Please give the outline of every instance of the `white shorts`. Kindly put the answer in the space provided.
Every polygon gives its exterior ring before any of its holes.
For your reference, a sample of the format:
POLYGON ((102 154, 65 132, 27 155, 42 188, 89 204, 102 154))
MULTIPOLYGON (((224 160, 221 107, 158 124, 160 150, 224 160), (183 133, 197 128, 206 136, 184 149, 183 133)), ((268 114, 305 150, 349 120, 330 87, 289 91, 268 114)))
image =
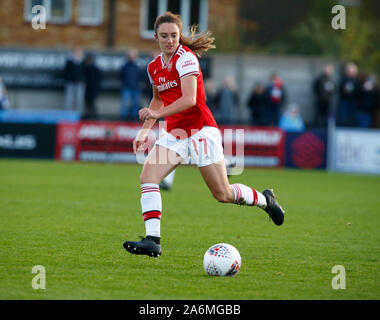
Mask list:
POLYGON ((175 151, 183 159, 182 163, 187 164, 195 164, 199 167, 207 166, 208 165, 219 162, 224 159, 224 156, 221 135, 218 128, 207 126, 188 138, 182 139, 178 139, 166 131, 164 130, 161 131, 158 139, 155 144, 160 145, 168 149, 175 151))

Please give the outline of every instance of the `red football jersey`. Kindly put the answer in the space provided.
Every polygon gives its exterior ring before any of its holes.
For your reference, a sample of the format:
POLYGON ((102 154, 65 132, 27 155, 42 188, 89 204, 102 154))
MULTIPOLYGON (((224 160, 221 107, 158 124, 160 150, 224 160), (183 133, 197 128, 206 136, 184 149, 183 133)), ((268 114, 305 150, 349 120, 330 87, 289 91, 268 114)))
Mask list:
POLYGON ((166 117, 167 129, 169 133, 174 129, 182 129, 186 131, 188 138, 191 134, 191 129, 201 130, 205 126, 209 126, 218 127, 211 112, 206 103, 203 78, 199 62, 196 56, 190 49, 180 44, 177 49, 166 66, 161 52, 161 54, 151 61, 147 68, 148 73, 151 84, 157 87, 160 96, 165 106, 169 105, 178 99, 182 96, 181 85, 181 78, 191 75, 197 75, 197 94, 196 105, 179 113, 166 117))

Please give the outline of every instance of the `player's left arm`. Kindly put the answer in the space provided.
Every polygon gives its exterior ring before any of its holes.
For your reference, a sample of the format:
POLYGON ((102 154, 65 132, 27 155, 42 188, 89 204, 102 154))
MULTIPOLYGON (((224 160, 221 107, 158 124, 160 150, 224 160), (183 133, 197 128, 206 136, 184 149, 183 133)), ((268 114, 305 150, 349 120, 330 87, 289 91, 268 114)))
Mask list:
POLYGON ((181 78, 181 88, 182 96, 174 102, 168 106, 159 110, 152 110, 148 109, 144 110, 145 108, 140 110, 139 114, 142 121, 150 119, 155 119, 167 117, 174 114, 181 112, 192 107, 196 105, 197 93, 197 79, 196 75, 189 75, 181 78))

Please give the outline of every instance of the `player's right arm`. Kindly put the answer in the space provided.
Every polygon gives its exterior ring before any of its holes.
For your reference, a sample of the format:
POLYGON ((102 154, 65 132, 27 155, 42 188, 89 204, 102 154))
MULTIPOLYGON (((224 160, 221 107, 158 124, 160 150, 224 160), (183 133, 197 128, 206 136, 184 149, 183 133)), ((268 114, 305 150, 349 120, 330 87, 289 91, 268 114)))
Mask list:
MULTIPOLYGON (((149 130, 152 128, 156 121, 156 119, 150 119, 145 121, 144 122, 142 128, 139 132, 133 143, 134 154, 135 153, 140 150, 144 150, 145 148, 145 144, 149 130)), ((160 97, 156 86, 153 85, 152 88, 153 92, 153 96, 151 101, 149 105, 149 109, 156 111, 164 107, 163 101, 160 97)))

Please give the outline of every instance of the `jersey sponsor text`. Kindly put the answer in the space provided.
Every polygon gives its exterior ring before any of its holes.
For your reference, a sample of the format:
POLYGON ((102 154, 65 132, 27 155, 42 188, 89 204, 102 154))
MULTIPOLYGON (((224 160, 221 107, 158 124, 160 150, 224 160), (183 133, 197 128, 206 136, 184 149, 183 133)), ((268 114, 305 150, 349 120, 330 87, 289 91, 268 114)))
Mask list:
POLYGON ((178 85, 177 81, 175 80, 165 83, 161 84, 162 85, 157 86, 157 88, 159 92, 170 89, 171 88, 177 87, 178 85))

